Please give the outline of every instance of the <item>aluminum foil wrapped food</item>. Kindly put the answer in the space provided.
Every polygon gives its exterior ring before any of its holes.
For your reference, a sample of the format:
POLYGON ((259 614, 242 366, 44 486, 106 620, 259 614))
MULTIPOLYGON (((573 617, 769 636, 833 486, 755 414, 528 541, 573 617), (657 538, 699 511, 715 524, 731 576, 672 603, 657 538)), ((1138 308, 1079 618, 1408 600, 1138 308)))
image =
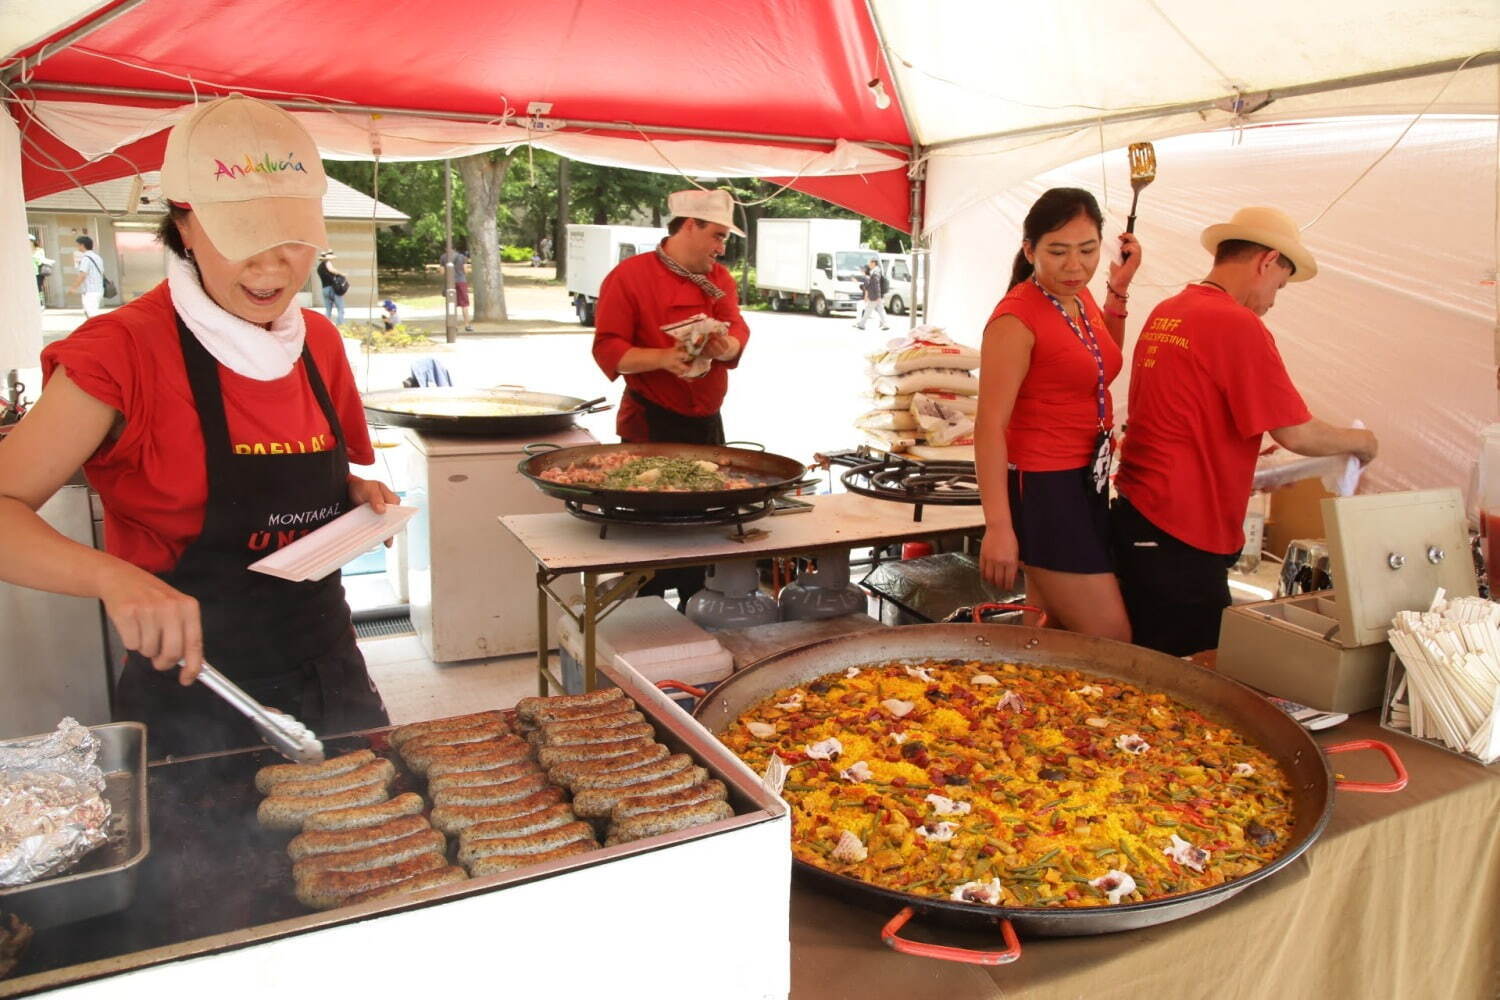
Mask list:
POLYGON ((104 796, 105 778, 97 763, 100 745, 96 737, 72 718, 63 718, 56 731, 43 737, 15 742, 0 742, 0 888, 24 885, 65 870, 106 841, 111 808, 104 796))

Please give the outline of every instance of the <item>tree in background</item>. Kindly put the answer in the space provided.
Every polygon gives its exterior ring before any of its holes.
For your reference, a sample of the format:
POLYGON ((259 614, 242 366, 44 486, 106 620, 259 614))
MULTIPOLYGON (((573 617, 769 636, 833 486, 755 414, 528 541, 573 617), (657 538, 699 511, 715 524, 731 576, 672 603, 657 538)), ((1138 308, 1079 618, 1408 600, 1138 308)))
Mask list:
POLYGON ((505 304, 498 213, 502 204, 507 174, 517 154, 514 147, 511 151, 497 150, 459 158, 453 161, 463 181, 466 197, 466 214, 470 268, 470 286, 474 295, 473 316, 476 321, 504 321, 508 318, 505 304))

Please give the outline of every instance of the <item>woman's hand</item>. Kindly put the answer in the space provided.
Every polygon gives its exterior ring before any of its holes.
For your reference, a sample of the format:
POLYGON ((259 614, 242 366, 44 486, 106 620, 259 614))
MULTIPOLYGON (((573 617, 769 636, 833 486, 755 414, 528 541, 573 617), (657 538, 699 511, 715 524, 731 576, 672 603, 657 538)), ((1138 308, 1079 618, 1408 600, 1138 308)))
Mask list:
POLYGON ((199 673, 203 659, 203 637, 198 601, 171 587, 154 575, 117 559, 101 583, 100 596, 106 612, 126 647, 149 659, 156 670, 165 671, 182 662, 179 680, 184 686, 191 684, 199 673))
MULTIPOLYGON (((388 505, 398 505, 401 499, 387 486, 379 480, 365 480, 350 473, 348 479, 349 499, 352 506, 356 507, 369 502, 374 513, 381 516, 385 513, 388 505)), ((394 539, 387 537, 384 542, 385 547, 390 548, 394 539)))
POLYGON ((1141 263, 1141 245, 1134 233, 1123 233, 1119 235, 1120 247, 1120 263, 1111 263, 1108 275, 1108 284, 1121 293, 1126 292, 1141 263))
POLYGON ((1014 588, 1019 564, 1019 553, 1018 542, 1013 528, 1008 525, 987 527, 981 547, 980 562, 982 575, 985 581, 1005 592, 1009 592, 1014 588))

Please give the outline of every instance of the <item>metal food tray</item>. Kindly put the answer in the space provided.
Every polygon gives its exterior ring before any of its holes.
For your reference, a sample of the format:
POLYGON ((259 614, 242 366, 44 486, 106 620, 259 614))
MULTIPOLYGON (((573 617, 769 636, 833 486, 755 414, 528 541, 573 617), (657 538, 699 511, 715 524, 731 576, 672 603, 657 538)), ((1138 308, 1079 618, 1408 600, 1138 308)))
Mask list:
POLYGON ((146 787, 146 728, 142 723, 123 722, 87 727, 102 743, 97 763, 105 775, 105 796, 111 807, 107 842, 84 857, 70 872, 14 888, 0 889, 0 911, 13 912, 37 931, 122 910, 129 906, 135 895, 139 867, 151 850, 146 787))
MULTIPOLYGON (((433 906, 677 846, 785 817, 786 806, 731 752, 646 679, 632 671, 600 665, 601 683, 613 682, 631 696, 656 729, 658 740, 676 752, 689 753, 727 786, 734 816, 714 823, 408 895, 312 913, 295 901, 285 845, 291 834, 258 828, 254 814, 261 797, 252 783, 258 767, 281 760, 266 747, 156 763, 150 769, 150 792, 163 807, 157 820, 162 848, 147 861, 137 902, 126 910, 66 932, 37 936, 13 977, 0 981, 0 997, 25 994, 371 919, 385 914, 433 906)), ((331 755, 366 747, 388 756, 387 728, 323 738, 331 755)), ((406 789, 410 780, 399 766, 395 793, 406 789)))

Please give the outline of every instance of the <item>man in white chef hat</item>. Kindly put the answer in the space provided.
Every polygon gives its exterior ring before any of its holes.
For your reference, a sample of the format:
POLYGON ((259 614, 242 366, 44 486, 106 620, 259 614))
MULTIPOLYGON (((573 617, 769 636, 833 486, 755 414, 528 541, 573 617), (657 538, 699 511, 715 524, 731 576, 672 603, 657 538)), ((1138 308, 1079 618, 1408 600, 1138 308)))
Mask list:
MULTIPOLYGON (((603 281, 596 306, 593 357, 611 381, 623 375, 626 385, 617 413, 617 431, 623 441, 716 445, 726 441, 720 411, 728 389, 728 371, 738 364, 750 332, 739 310, 737 286, 728 269, 718 261, 731 235, 745 235, 734 223, 734 203, 728 191, 693 189, 670 194, 668 235, 652 253, 639 254, 620 263, 603 281), (670 331, 685 324, 700 333, 698 340, 684 343, 670 331)), ((702 571, 692 569, 685 574, 658 573, 643 594, 674 587, 683 601, 702 585, 702 571)))
POLYGON ((1148 317, 1134 348, 1126 432, 1116 486, 1113 525, 1116 565, 1135 643, 1180 656, 1216 647, 1222 610, 1230 604, 1227 574, 1244 546, 1243 524, 1264 433, 1297 455, 1319 456, 1349 453, 1368 464, 1379 448, 1373 432, 1357 427, 1338 427, 1313 417, 1288 374, 1273 337, 1261 320, 1285 285, 1314 278, 1318 268, 1293 219, 1271 206, 1241 208, 1229 222, 1207 227, 1200 240, 1215 259, 1208 276, 1159 304, 1148 317))

